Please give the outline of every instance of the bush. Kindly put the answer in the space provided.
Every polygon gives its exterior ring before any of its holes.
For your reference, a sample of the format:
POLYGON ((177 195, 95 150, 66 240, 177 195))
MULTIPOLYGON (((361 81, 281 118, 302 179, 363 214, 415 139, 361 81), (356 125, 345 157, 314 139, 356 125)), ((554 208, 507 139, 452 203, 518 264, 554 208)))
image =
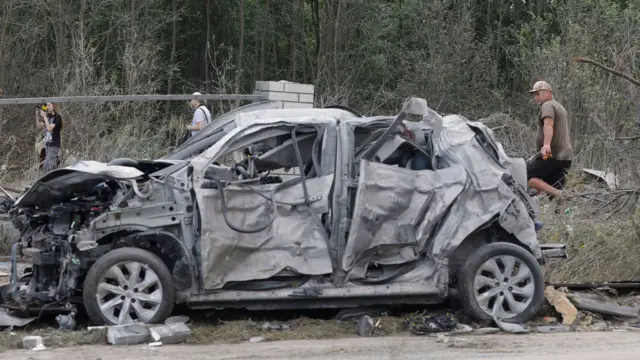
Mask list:
POLYGON ((11 246, 19 234, 13 227, 11 223, 6 221, 0 221, 0 255, 5 256, 10 254, 11 246))

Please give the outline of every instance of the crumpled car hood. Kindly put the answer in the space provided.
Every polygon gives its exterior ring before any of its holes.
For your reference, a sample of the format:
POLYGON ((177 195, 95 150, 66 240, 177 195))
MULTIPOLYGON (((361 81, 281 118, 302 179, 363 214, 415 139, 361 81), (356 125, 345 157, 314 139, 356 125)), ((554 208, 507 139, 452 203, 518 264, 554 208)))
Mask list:
POLYGON ((115 179, 123 180, 140 178, 145 173, 132 167, 125 166, 111 165, 95 161, 80 161, 70 166, 52 171, 43 176, 16 200, 13 207, 36 206, 44 206, 56 203, 62 201, 66 198, 74 193, 87 192, 97 185, 106 180, 115 179))

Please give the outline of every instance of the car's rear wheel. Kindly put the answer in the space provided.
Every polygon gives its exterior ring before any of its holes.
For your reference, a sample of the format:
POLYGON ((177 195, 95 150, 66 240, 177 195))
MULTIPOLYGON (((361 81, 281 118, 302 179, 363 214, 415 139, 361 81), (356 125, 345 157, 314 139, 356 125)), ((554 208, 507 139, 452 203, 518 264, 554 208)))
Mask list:
POLYGON ((499 242, 482 246, 470 255, 462 268, 458 281, 459 299, 468 314, 479 320, 491 320, 495 314, 497 318, 511 322, 523 323, 532 319, 539 310, 544 300, 544 279, 541 267, 533 256, 527 251, 521 247, 510 243, 499 242))
POLYGON ((158 323, 163 321, 170 315, 173 308, 175 297, 175 291, 170 271, 160 258, 145 250, 134 248, 122 248, 111 251, 96 261, 87 274, 83 288, 83 300, 88 315, 93 323, 114 325, 137 322, 148 323, 158 323))

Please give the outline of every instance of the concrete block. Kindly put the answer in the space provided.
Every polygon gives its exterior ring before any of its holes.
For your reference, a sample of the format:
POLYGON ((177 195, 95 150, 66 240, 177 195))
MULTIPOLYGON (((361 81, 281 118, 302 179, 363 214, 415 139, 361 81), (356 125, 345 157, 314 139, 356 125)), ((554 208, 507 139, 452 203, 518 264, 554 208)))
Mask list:
POLYGON ((287 83, 285 84, 284 85, 284 91, 287 92, 299 93, 308 94, 314 94, 314 85, 308 84, 287 83))
POLYGON ((43 347, 43 343, 42 338, 41 336, 26 336, 24 337, 23 338, 23 349, 33 350, 34 349, 43 347))
POLYGON ((311 103, 290 102, 283 102, 283 108, 287 109, 296 108, 313 108, 313 104, 311 103))
POLYGON ((298 101, 302 103, 313 103, 314 101, 314 95, 312 94, 299 94, 299 99, 298 101))
POLYGON ((183 342, 187 340, 191 333, 191 331, 188 326, 183 323, 173 323, 173 324, 157 326, 151 328, 150 332, 152 339, 156 342, 160 342, 163 344, 175 344, 183 342))
POLYGON ((289 93, 283 92, 277 92, 271 91, 266 93, 267 97, 268 100, 285 101, 297 102, 298 100, 298 94, 289 93))
POLYGON ((121 325, 110 327, 107 333, 107 339, 110 344, 115 345, 133 345, 148 342, 150 336, 150 332, 148 328, 141 324, 128 324, 126 325, 121 325))
POLYGON ((284 90, 285 83, 283 83, 272 81, 256 81, 255 88, 255 90, 262 91, 276 91, 283 92, 284 90))

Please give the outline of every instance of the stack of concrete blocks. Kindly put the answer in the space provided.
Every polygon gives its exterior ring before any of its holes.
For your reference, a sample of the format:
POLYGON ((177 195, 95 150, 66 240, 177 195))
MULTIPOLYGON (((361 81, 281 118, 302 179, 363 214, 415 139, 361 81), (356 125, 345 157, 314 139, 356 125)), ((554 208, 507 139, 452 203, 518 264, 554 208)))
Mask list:
POLYGON ((292 108, 314 108, 314 86, 310 84, 303 84, 284 81, 257 81, 255 85, 255 93, 260 93, 265 95, 268 100, 282 101, 285 109, 292 108))

